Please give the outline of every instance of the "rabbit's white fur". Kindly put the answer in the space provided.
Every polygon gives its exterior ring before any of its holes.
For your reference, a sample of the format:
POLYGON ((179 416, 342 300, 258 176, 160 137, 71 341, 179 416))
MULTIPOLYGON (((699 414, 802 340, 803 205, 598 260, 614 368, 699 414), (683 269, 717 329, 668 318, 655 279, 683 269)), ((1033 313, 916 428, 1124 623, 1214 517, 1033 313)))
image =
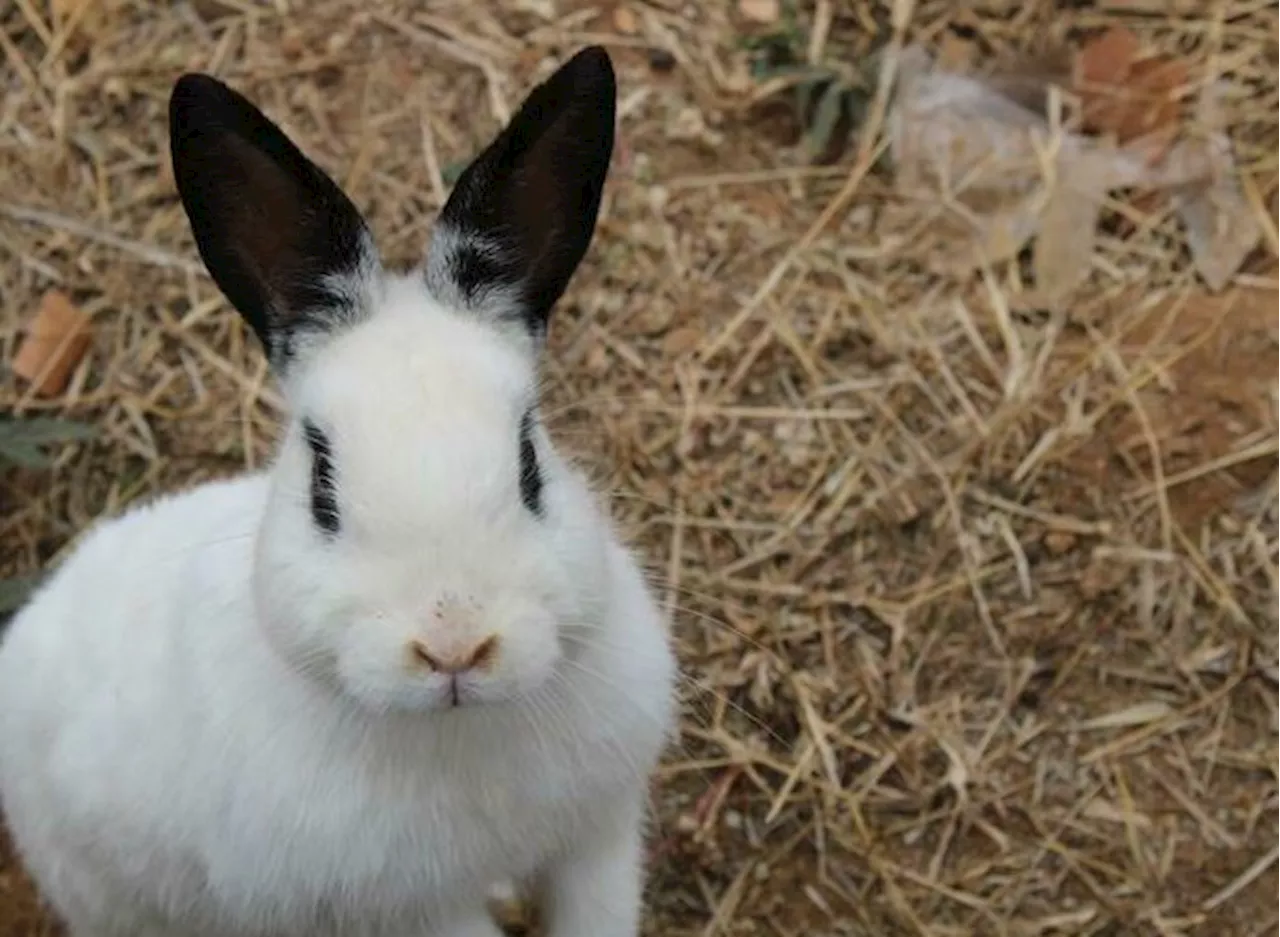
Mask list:
POLYGON ((205 75, 180 78, 171 99, 171 149, 180 194, 209 273, 265 343, 292 411, 270 471, 162 500, 95 529, 13 623, 0 649, 0 795, 17 847, 44 892, 80 937, 315 937, 327 935, 494 937, 484 898, 495 881, 533 878, 544 896, 552 937, 634 937, 639 913, 642 816, 648 777, 671 725, 674 666, 667 638, 641 575, 578 474, 559 457, 535 419, 538 354, 548 314, 590 241, 612 144, 616 86, 606 53, 583 51, 532 93, 511 124, 463 175, 445 207, 424 268, 404 277, 383 272, 365 222, 343 193, 247 100, 205 75))
POLYGON ((431 299, 420 276, 396 277, 365 269, 373 315, 318 345, 285 383, 293 415, 272 470, 157 501, 96 528, 11 626, 0 651, 0 792, 20 854, 78 937, 176 935, 496 935, 483 913, 486 890, 496 879, 536 876, 544 883, 554 937, 632 937, 639 909, 642 813, 649 774, 671 725, 673 662, 665 633, 640 572, 596 507, 586 484, 537 432, 547 516, 535 519, 519 503, 515 425, 536 391, 533 346, 525 337, 431 299), (405 662, 408 640, 451 641, 461 629, 466 640, 497 632, 502 646, 494 671, 463 686, 464 706, 442 706, 443 689, 405 662), (342 509, 342 533, 327 543, 307 510, 310 461, 298 424, 302 416, 323 426, 332 441, 342 509), (467 610, 442 620, 432 611, 446 594, 467 610))

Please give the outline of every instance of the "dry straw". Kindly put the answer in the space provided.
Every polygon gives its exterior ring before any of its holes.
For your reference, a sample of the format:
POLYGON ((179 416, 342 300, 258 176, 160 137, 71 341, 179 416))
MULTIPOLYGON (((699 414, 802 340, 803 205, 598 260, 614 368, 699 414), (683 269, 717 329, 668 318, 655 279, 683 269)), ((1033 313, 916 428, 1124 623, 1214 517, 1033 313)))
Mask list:
MULTIPOLYGON (((687 703, 682 735, 656 783, 649 935, 1219 936, 1276 934, 1277 751, 1276 276, 1277 13, 1270 0, 1132 0, 801 4, 792 27, 810 61, 849 64, 881 48, 872 80, 888 78, 902 43, 973 44, 978 68, 1123 21, 1152 46, 1187 57, 1194 82, 1225 81, 1229 127, 1264 243, 1221 297, 1205 296, 1170 210, 1120 197, 1108 204, 1087 283, 1061 308, 1037 308, 1018 262, 947 279, 920 261, 932 205, 895 189, 880 157, 888 86, 866 89, 864 134, 834 165, 810 166, 752 84, 744 35, 768 30, 729 3, 411 0, 14 1, 0 6, 0 360, 8 362, 44 291, 62 288, 93 318, 94 345, 61 397, 44 400, 5 374, 0 407, 28 415, 59 414, 94 423, 98 438, 62 449, 51 472, 8 471, 0 480, 0 574, 24 573, 52 560, 90 520, 150 494, 266 463, 280 407, 258 350, 199 268, 168 169, 164 101, 181 69, 207 69, 247 91, 366 206, 387 256, 414 262, 454 172, 556 59, 585 42, 607 43, 621 72, 621 146, 597 241, 552 329, 547 410, 564 443, 581 454, 649 560, 680 646, 687 703)), ((0 934, 48 934, 16 870, 0 871, 0 934)))

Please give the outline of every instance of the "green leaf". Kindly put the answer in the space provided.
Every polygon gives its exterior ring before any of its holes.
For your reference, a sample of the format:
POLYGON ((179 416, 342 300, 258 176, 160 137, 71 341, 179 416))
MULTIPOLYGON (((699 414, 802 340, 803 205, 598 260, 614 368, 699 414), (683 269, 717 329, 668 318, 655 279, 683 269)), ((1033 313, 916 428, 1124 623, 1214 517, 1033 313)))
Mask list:
POLYGON ((819 100, 808 134, 810 152, 816 155, 826 152, 831 142, 845 107, 846 86, 842 82, 834 81, 827 86, 819 100))
POLYGON ((801 51, 803 47, 800 36, 774 32, 763 36, 746 37, 740 44, 750 55, 750 74, 755 81, 762 81, 784 73, 790 70, 804 67, 801 51))
POLYGON ((796 84, 793 90, 795 111, 801 121, 807 121, 815 109, 814 102, 834 80, 832 75, 826 71, 807 69, 795 69, 795 73, 803 76, 796 84))
POLYGON ((0 440, 0 459, 27 469, 38 470, 46 468, 52 463, 51 457, 37 446, 23 442, 0 440))
POLYGON ((48 467, 51 460, 43 447, 55 444, 88 439, 95 434, 94 427, 74 421, 44 417, 28 419, 0 419, 0 459, 23 467, 37 469, 48 467))

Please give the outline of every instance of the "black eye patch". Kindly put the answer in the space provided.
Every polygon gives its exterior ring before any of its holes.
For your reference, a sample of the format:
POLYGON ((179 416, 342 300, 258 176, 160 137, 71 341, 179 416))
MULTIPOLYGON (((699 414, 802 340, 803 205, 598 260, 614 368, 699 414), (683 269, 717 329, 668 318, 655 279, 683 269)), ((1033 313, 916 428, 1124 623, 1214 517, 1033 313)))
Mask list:
POLYGON ((527 410, 521 418, 519 433, 519 480, 521 499, 526 508, 536 516, 541 517, 543 512, 542 496, 543 480, 533 440, 534 419, 532 410, 527 410))
POLYGON ((340 529, 340 519, 337 505, 331 445, 328 438, 315 424, 308 420, 303 423, 304 436, 311 453, 310 507, 313 521, 320 530, 329 535, 335 535, 340 529))

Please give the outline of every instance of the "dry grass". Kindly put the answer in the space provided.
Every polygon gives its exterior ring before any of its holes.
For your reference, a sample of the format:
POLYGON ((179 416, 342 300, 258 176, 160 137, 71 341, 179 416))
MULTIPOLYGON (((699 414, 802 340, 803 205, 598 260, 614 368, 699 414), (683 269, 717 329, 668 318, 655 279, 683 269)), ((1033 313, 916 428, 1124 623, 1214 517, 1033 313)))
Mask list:
MULTIPOLYGON (((649 935, 1260 935, 1276 933, 1277 752, 1276 271, 1277 14, 1270 0, 1019 2, 893 4, 905 37, 934 45, 976 34, 985 60, 1076 38, 1084 31, 1119 21, 1230 85, 1230 123, 1265 244, 1222 298, 1204 298, 1170 212, 1115 203, 1088 283, 1065 309, 1036 308, 1017 265, 959 281, 928 274, 913 257, 913 234, 884 220, 910 218, 911 201, 895 194, 867 137, 833 165, 810 166, 785 144, 786 123, 754 106, 734 3, 629 2, 635 33, 613 3, 311 0, 212 0, 90 3, 75 30, 56 27, 43 0, 10 0, 0 16, 0 360, 7 361, 42 291, 60 285, 94 316, 95 345, 63 398, 40 401, 7 375, 0 383, 5 410, 62 412, 95 423, 100 438, 62 451, 52 474, 8 472, 0 481, 0 573, 28 571, 50 561, 92 519, 148 495, 265 463, 279 406, 258 351, 198 266, 168 168, 164 100, 179 70, 209 69, 250 93, 354 194, 393 261, 417 259, 452 165, 474 153, 536 76, 586 41, 608 44, 620 70, 622 146, 596 243, 553 327, 548 408, 562 439, 594 466, 663 584, 687 674, 685 729, 658 782, 649 935)), ((799 13, 817 60, 857 56, 888 38, 896 18, 886 4, 817 2, 799 13)), ((14 871, 0 873, 0 934, 46 933, 14 871)))

